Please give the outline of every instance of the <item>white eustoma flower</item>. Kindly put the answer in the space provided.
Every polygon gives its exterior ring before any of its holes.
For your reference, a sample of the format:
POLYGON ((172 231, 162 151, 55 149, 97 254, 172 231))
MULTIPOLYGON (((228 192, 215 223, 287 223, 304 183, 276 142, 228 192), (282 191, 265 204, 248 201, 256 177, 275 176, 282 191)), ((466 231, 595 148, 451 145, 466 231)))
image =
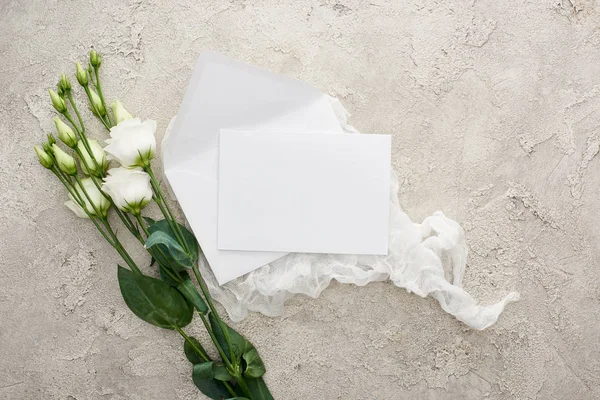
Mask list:
POLYGON ((142 208, 146 206, 150 201, 153 195, 150 180, 150 176, 140 168, 129 169, 122 167, 110 169, 101 189, 110 196, 117 207, 125 212, 129 212, 135 215, 139 215, 142 208))
POLYGON ((102 177, 105 175, 108 164, 105 151, 97 141, 92 139, 88 139, 88 144, 92 154, 93 158, 89 155, 84 143, 81 140, 77 142, 77 148, 81 153, 83 159, 80 164, 84 173, 98 177, 102 177), (86 166, 89 166, 89 171, 86 166))
POLYGON ((109 159, 113 159, 119 161, 124 167, 131 168, 148 166, 150 161, 154 156, 156 145, 155 133, 156 129, 156 122, 152 120, 147 120, 143 122, 138 118, 133 118, 121 122, 110 130, 110 139, 106 140, 107 145, 104 150, 109 154, 109 159))
POLYGON ((74 212, 79 218, 88 218, 86 211, 92 215, 106 217, 109 207, 110 209, 111 204, 107 198, 100 192, 90 177, 85 179, 81 180, 83 189, 79 186, 76 186, 76 190, 78 199, 76 200, 69 192, 69 201, 65 202, 64 205, 74 212), (85 210, 79 205, 79 200, 82 199, 84 204, 85 210))

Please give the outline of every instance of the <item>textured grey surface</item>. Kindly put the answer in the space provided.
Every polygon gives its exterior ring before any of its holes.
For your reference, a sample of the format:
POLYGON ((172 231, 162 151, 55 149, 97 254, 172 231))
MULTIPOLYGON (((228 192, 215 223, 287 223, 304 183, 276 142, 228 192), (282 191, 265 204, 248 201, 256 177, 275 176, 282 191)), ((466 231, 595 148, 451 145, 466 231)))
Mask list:
MULTIPOLYGON (((108 98, 119 97, 133 113, 159 120, 159 136, 176 112, 198 52, 208 48, 308 82, 341 99, 359 131, 394 134, 393 164, 401 179, 400 202, 416 222, 439 208, 466 227, 471 254, 464 285, 484 302, 493 302, 510 290, 519 290, 523 300, 511 305, 496 325, 484 332, 474 332, 444 313, 432 299, 421 299, 384 282, 359 288, 334 283, 319 299, 292 299, 285 317, 274 319, 253 315, 237 326, 255 342, 268 366, 267 380, 277 399, 591 399, 600 398, 600 345, 599 226, 600 26, 599 5, 591 0, 450 0, 178 1, 2 1, 0 5, 0 238, 0 399, 200 399, 189 378, 190 369, 181 352, 182 341, 174 333, 151 327, 134 317, 121 301, 116 280, 117 255, 97 235, 90 224, 79 220, 61 204, 67 199, 55 179, 38 165, 31 147, 53 128, 46 89, 54 85, 60 72, 74 73, 73 63, 95 45, 105 56, 103 75, 108 98)), ((103 139, 107 134, 95 123, 92 135, 103 139)), ((140 261, 144 252, 128 242, 140 261)))

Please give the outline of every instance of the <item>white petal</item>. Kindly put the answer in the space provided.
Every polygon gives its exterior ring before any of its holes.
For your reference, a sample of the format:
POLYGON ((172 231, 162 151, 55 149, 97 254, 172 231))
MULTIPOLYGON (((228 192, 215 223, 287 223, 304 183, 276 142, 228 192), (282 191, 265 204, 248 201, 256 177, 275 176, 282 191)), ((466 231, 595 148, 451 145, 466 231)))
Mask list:
POLYGON ((75 213, 77 217, 82 218, 89 218, 85 211, 77 204, 73 201, 69 200, 64 203, 65 206, 75 213))

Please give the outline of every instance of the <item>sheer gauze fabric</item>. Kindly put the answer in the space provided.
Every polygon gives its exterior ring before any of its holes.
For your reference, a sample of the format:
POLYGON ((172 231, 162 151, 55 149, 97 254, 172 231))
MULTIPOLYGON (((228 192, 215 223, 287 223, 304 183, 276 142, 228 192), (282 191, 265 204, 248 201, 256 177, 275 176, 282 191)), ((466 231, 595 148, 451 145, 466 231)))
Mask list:
MULTIPOLYGON (((482 306, 462 288, 461 283, 465 270, 468 251, 463 230, 459 224, 438 211, 426 218, 421 224, 413 223, 402 210, 398 201, 399 182, 392 170, 390 198, 389 252, 387 256, 339 255, 292 253, 219 287, 206 260, 201 257, 199 268, 214 298, 223 305, 232 321, 237 322, 247 317, 250 311, 273 317, 284 315, 285 301, 299 293, 316 299, 334 278, 338 282, 363 286, 370 282, 390 280, 397 286, 422 297, 433 296, 445 311, 472 328, 482 330, 495 323, 507 304, 519 299, 519 293, 511 292, 494 305, 482 306)), ((347 121, 348 113, 337 99, 331 97, 331 105, 334 109, 342 127, 347 134, 360 134, 347 121)), ((173 125, 171 121, 162 143, 168 140, 170 129, 173 125)))

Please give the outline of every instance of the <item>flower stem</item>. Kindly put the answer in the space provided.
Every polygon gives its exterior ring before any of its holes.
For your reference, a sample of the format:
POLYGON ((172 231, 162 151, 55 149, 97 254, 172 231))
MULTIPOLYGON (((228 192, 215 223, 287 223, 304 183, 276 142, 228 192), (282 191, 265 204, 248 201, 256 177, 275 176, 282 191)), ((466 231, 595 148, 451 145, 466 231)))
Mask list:
POLYGON ((215 317, 224 335, 226 341, 228 345, 230 352, 229 356, 233 365, 237 366, 237 361, 234 352, 230 336, 228 327, 223 321, 217 311, 205 281, 201 275, 198 268, 197 264, 194 264, 193 269, 194 274, 200 286, 202 292, 206 300, 211 311, 215 317))
POLYGON ((100 120, 108 131, 111 127, 100 114, 99 110, 96 108, 93 102, 91 92, 89 88, 89 86, 85 86, 84 88, 88 97, 89 102, 91 107, 94 112, 94 113, 100 120))
POLYGON ((243 374, 239 373, 235 377, 238 384, 249 400, 254 400, 254 398, 242 375, 243 374))
POLYGON ((224 381, 222 381, 223 384, 226 388, 230 394, 231 395, 235 397, 237 395, 229 383, 230 382, 224 381))
MULTIPOLYGON (((227 358, 218 342, 214 339, 215 344, 222 356, 224 362, 228 363, 231 367, 232 371, 236 371, 237 363, 232 344, 228 328, 222 320, 215 307, 207 286, 196 265, 194 265, 193 270, 202 292, 208 304, 211 311, 215 317, 221 329, 230 350, 229 359, 227 358)), ((158 182, 151 167, 144 168, 151 178, 151 184, 155 193, 155 200, 162 212, 181 245, 188 253, 189 251, 181 230, 175 219, 173 214, 161 190, 158 182), (166 208, 166 213, 164 207, 166 208)), ((210 327, 205 321, 206 317, 200 312, 201 317, 205 323, 206 329, 212 334, 210 327)))
MULTIPOLYGON (((199 346, 191 340, 191 339, 180 327, 176 326, 175 328, 189 345, 191 346, 194 351, 204 362, 208 362, 212 361, 204 349, 201 345, 199 346)), ((221 381, 226 388, 230 394, 232 396, 236 397, 237 395, 231 386, 228 381, 221 381)))
POLYGON ((145 244, 145 242, 139 231, 131 221, 127 215, 128 214, 124 213, 114 205, 114 203, 111 198, 110 200, 114 207, 115 212, 119 217, 123 223, 128 229, 132 234, 141 244, 145 244))
POLYGON ((144 168, 149 175, 151 179, 151 184, 154 190, 156 197, 156 201, 172 229, 178 241, 184 249, 188 254, 190 250, 187 245, 180 227, 179 226, 170 207, 163 194, 158 181, 155 176, 151 167, 149 166, 146 168, 144 168), (162 205, 158 203, 162 203, 162 205))
MULTIPOLYGON (((179 284, 183 282, 179 274, 175 273, 169 267, 164 265, 156 259, 158 258, 153 254, 156 250, 161 256, 163 260, 168 258, 160 248, 151 248, 146 250, 154 257, 158 264, 160 269, 166 273, 171 279, 179 284)), ((140 213, 135 216, 144 233, 149 237, 150 233, 145 225, 140 213)))
POLYGON ((71 92, 69 91, 67 95, 69 102, 74 110, 80 125, 81 132, 80 135, 85 135, 85 127, 82 118, 74 101, 71 92))
POLYGON ((111 246, 115 246, 114 242, 110 239, 104 230, 102 230, 95 217, 89 213, 89 212, 85 207, 85 203, 78 192, 74 188, 72 182, 63 176, 62 176, 60 172, 53 168, 52 171, 58 178, 68 191, 80 207, 85 211, 89 218, 104 238, 111 246))
POLYGON ((199 315, 208 333, 216 347, 222 360, 228 369, 234 374, 236 370, 233 365, 229 360, 213 331, 211 326, 206 317, 203 313, 199 312, 199 315))
MULTIPOLYGON (((113 205, 115 212, 129 231, 131 232, 134 237, 143 244, 145 242, 141 236, 139 231, 130 220, 127 215, 122 212, 114 203, 112 199, 102 190, 97 177, 90 175, 91 180, 102 195, 113 205)), ((84 157, 80 149, 76 146, 75 150, 81 161, 84 164, 88 171, 90 171, 89 166, 84 157)), ((84 147, 86 144, 87 138, 82 134, 82 142, 84 139, 84 147)), ((97 166, 97 162, 94 157, 91 157, 93 161, 97 166)), ((88 149, 88 154, 91 154, 89 150, 88 149)))
POLYGON ((180 327, 176 326, 176 329, 185 340, 192 348, 196 354, 206 362, 212 361, 202 346, 198 347, 191 339, 180 327))
MULTIPOLYGON (((225 364, 233 369, 233 367, 225 355, 223 350, 213 332, 211 327, 203 313, 199 312, 199 314, 204 324, 207 331, 211 337, 225 364)), ((159 261, 159 265, 175 282, 181 282, 181 279, 173 275, 169 268, 162 266, 159 261)), ((149 236, 149 232, 145 226, 140 214, 138 214, 134 216, 136 217, 144 232, 149 236)), ((166 256, 159 250, 162 256, 166 258, 166 256)), ((230 342, 228 342, 230 349, 232 349, 230 342)), ((216 310, 213 309, 216 315, 216 310)))
POLYGON ((76 175, 75 174, 75 179, 79 187, 84 195, 87 199, 90 205, 93 209, 94 213, 93 215, 100 217, 101 215, 100 211, 97 206, 93 201, 84 186, 80 178, 76 175))
POLYGON ((108 121, 108 125, 111 127, 114 126, 107 108, 106 105, 104 97, 102 92, 99 75, 99 68, 95 67, 94 68, 94 69, 96 80, 95 86, 98 92, 101 102, 103 106, 106 110, 106 116, 108 121))
POLYGON ((128 264, 132 270, 138 274, 141 274, 141 270, 137 266, 120 241, 115 233, 112 229, 106 218, 102 218, 102 222, 106 227, 110 235, 113 239, 115 243, 115 249, 120 253, 123 258, 128 264))
MULTIPOLYGON (((81 126, 77 127, 71 116, 67 111, 64 115, 67 119, 76 130, 83 144, 95 167, 96 171, 103 171, 93 154, 86 134, 85 133, 85 126, 77 107, 70 92, 69 92, 67 97, 76 115, 81 126)), ((138 229, 134 225, 127 216, 122 213, 114 204, 114 203, 110 197, 102 191, 96 177, 91 176, 92 179, 95 185, 102 195, 114 205, 115 212, 130 232, 142 243, 144 243, 143 239, 140 234, 138 229)), ((81 161, 85 166, 88 172, 92 170, 88 164, 80 149, 77 146, 75 149, 81 161)))
POLYGON ((105 239, 110 244, 114 247, 131 269, 139 274, 141 272, 133 260, 124 248, 105 217, 100 216, 98 209, 92 201, 81 181, 77 176, 74 178, 87 199, 94 209, 95 214, 92 214, 87 208, 84 200, 79 192, 69 178, 63 176, 54 169, 53 172, 65 186, 69 192, 78 203, 80 207, 84 210, 97 229, 105 239), (100 220, 108 232, 108 234, 101 228, 97 221, 100 220))
POLYGON ((147 228, 144 223, 143 218, 142 220, 141 214, 137 213, 139 214, 135 214, 135 216, 139 224, 146 236, 150 236, 150 234, 147 228))
POLYGON ((63 114, 68 121, 69 121, 76 131, 80 136, 83 134, 84 134, 84 127, 79 127, 74 121, 70 113, 68 111, 63 114))
MULTIPOLYGON (((223 361, 230 365, 233 371, 236 371, 237 363, 229 333, 228 328, 224 323, 218 313, 214 305, 213 301, 206 284, 199 271, 197 265, 194 265, 193 270, 202 292, 224 335, 230 351, 229 360, 225 354, 215 337, 213 340, 223 359, 223 361)), ((151 168, 145 168, 151 179, 151 184, 155 193, 155 200, 162 212, 174 233, 177 237, 178 241, 187 252, 189 252, 187 244, 183 238, 183 234, 174 217, 173 213, 168 204, 161 190, 158 182, 151 168)), ((205 320, 207 318, 201 313, 200 313, 207 330, 213 336, 210 326, 205 320)))
POLYGON ((92 200, 91 197, 86 190, 81 180, 78 176, 75 176, 76 181, 78 184, 81 190, 94 210, 95 216, 102 222, 111 238, 113 242, 113 246, 119 253, 124 260, 133 271, 141 275, 141 272, 131 257, 125 249, 110 225, 106 217, 101 214, 100 211, 96 205, 92 200))

